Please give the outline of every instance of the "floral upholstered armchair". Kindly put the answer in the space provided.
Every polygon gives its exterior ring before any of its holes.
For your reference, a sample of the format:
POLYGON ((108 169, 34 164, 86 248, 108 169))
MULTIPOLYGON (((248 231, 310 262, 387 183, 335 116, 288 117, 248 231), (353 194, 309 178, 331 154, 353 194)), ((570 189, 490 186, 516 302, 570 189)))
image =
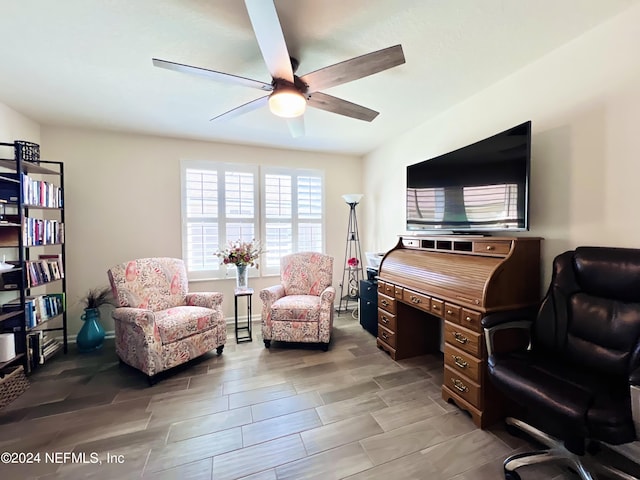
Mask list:
POLYGON ((332 285, 333 257, 319 253, 305 252, 284 256, 281 260, 281 284, 261 290, 260 297, 263 303, 262 314, 262 334, 265 345, 268 349, 273 341, 320 343, 324 351, 328 349, 333 323, 334 300, 336 291, 332 285))
POLYGON ((188 281, 185 265, 181 259, 167 258, 145 258, 131 261, 115 266, 107 272, 117 306, 112 314, 115 325, 115 343, 117 356, 124 362, 144 372, 152 383, 156 374, 183 363, 214 349, 221 355, 226 339, 226 326, 222 309, 223 294, 216 292, 188 293, 188 281))

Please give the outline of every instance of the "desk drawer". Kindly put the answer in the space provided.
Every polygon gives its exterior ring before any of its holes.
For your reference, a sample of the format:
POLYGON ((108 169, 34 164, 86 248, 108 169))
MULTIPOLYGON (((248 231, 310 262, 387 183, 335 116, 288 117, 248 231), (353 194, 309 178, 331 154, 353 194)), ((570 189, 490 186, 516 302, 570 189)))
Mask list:
POLYGON ((403 298, 404 287, 395 286, 394 289, 395 298, 400 300, 401 299, 403 298))
POLYGON ((496 254, 505 255, 509 253, 511 245, 511 241, 474 241, 473 244, 473 253, 479 253, 496 254))
POLYGON ((444 375, 444 384, 457 395, 466 400, 476 407, 481 409, 481 396, 480 394, 481 390, 479 385, 471 380, 455 371, 448 366, 445 366, 444 375))
POLYGON ((393 331, 391 332, 396 332, 397 330, 396 315, 388 313, 387 311, 378 308, 378 323, 383 326, 387 329, 393 331))
POLYGON ((396 302, 395 298, 386 295, 379 292, 378 295, 378 307, 383 309, 390 313, 395 314, 396 312, 396 302))
POLYGON ((444 302, 445 301, 434 298, 432 298, 430 304, 431 302, 431 312, 435 315, 442 318, 444 317, 444 302))
POLYGON ((379 324, 378 327, 378 338, 391 347, 395 349, 396 347, 396 334, 390 330, 384 327, 383 325, 379 324))
POLYGON ((459 306, 445 302, 444 309, 444 318, 449 321, 460 324, 460 320, 461 312, 462 308, 459 306))
POLYGON ((480 384, 481 374, 481 370, 483 363, 481 360, 456 348, 448 343, 445 343, 444 350, 444 363, 449 366, 452 370, 464 375, 476 383, 480 384))
POLYGON ((391 297, 395 297, 395 284, 385 283, 384 287, 384 291, 381 293, 385 293, 384 294, 391 297))
POLYGON ((409 290, 405 289, 403 293, 403 301, 407 303, 416 308, 429 312, 430 310, 431 297, 409 290))
POLYGON ((464 308, 463 307, 462 311, 460 324, 465 327, 470 329, 476 332, 482 332, 481 319, 481 313, 464 308))
POLYGON ((483 351, 483 336, 479 333, 477 333, 465 328, 447 321, 444 322, 445 329, 444 336, 445 341, 454 346, 476 357, 481 358, 483 351))

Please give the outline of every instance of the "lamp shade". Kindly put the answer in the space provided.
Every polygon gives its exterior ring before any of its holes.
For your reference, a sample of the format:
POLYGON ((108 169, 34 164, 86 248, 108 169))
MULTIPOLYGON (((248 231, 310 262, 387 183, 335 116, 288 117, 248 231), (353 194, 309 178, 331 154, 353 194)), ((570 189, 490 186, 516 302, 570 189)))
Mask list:
POLYGON ((341 196, 345 201, 348 204, 355 204, 359 203, 363 196, 363 194, 345 194, 341 196))
POLYGON ((292 118, 300 116, 305 112, 306 106, 306 100, 300 92, 294 88, 290 87, 278 87, 269 97, 269 107, 272 113, 275 115, 286 118, 292 118))

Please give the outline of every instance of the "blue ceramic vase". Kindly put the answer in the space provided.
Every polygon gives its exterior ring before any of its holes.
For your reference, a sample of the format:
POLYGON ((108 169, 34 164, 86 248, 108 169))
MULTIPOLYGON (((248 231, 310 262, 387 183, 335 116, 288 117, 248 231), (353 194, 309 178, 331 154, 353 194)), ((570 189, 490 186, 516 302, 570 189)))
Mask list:
POLYGON ((76 339, 78 350, 81 352, 88 352, 100 349, 103 344, 105 336, 105 332, 99 321, 100 317, 99 309, 95 308, 85 309, 85 311, 80 318, 85 322, 78 334, 76 339))

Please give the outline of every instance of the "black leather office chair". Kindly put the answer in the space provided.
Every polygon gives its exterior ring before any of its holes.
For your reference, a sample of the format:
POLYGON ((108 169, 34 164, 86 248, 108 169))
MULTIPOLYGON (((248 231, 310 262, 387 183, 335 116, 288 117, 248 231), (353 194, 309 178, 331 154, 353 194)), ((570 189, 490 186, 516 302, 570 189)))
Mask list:
POLYGON ((496 313, 483 318, 488 351, 488 372, 491 380, 499 389, 523 408, 523 421, 508 417, 507 424, 524 431, 549 449, 513 455, 504 461, 505 479, 518 480, 517 468, 547 461, 562 461, 585 480, 595 479, 597 470, 612 478, 627 479, 637 478, 614 467, 595 460, 593 456, 602 444, 619 445, 635 441, 640 433, 640 249, 582 247, 560 254, 554 261, 551 285, 538 310, 496 313), (516 351, 498 353, 497 332, 507 328, 524 328, 529 330, 529 346, 516 351))

